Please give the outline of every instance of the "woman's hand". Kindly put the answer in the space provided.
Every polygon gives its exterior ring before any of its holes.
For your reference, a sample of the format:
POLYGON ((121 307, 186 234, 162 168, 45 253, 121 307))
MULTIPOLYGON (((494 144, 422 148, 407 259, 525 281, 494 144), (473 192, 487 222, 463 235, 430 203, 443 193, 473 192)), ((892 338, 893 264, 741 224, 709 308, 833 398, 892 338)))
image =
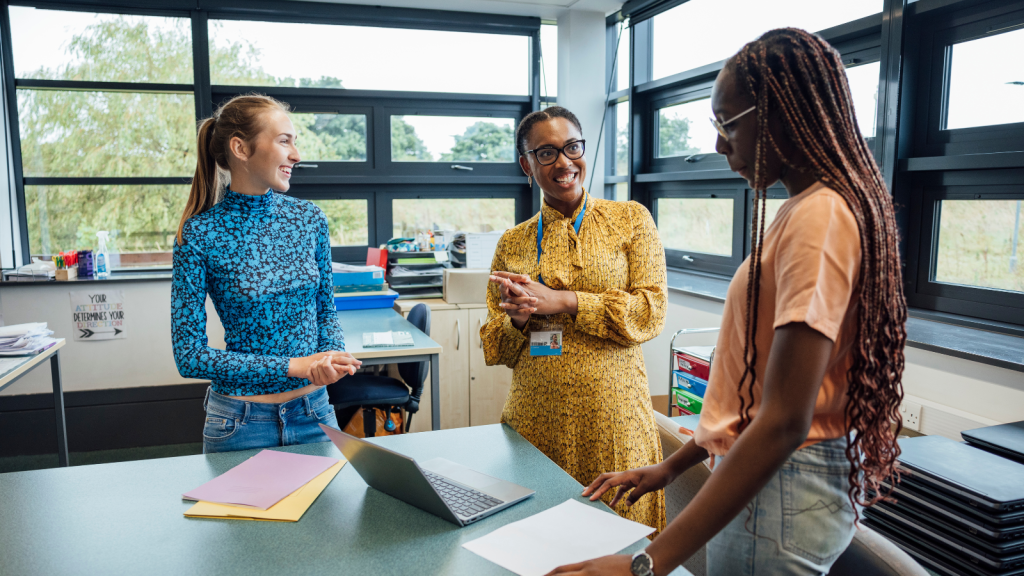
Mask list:
POLYGON ((313 384, 319 386, 325 386, 336 382, 345 376, 354 374, 361 365, 361 361, 354 358, 350 353, 338 351, 331 351, 314 354, 306 357, 290 359, 287 376, 307 379, 313 384))
POLYGON ((612 472, 602 474, 584 489, 582 496, 590 496, 590 501, 595 501, 611 488, 619 487, 609 506, 613 508, 628 491, 629 495, 625 502, 627 506, 632 506, 645 494, 662 489, 675 479, 671 469, 661 463, 624 472, 612 472))
MULTIPOLYGON (((499 285, 501 301, 499 305, 511 319, 513 326, 521 330, 526 324, 532 314, 536 312, 535 304, 537 299, 531 295, 521 286, 504 277, 491 275, 489 280, 499 285)), ((507 274, 502 271, 494 274, 507 274)))
POLYGON ((524 290, 527 295, 533 297, 533 303, 534 313, 542 315, 551 315, 560 313, 577 314, 578 301, 574 291, 562 290, 554 290, 539 282, 534 281, 527 275, 498 271, 494 271, 491 276, 493 282, 496 278, 510 282, 514 286, 524 290))
POLYGON ((627 555, 611 555, 579 563, 561 566, 550 572, 548 576, 559 574, 563 575, 584 576, 632 576, 631 568, 632 558, 627 555))

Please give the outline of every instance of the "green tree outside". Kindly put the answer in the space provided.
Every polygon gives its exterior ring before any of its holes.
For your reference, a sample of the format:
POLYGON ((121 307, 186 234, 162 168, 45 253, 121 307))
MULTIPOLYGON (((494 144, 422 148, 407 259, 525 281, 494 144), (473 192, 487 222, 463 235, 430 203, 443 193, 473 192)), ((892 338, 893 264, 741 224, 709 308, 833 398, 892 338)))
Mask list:
POLYGON ((659 113, 658 138, 659 145, 658 156, 663 157, 681 156, 695 154, 700 152, 699 148, 691 147, 689 140, 689 118, 675 118, 659 113))
POLYGON ((441 154, 440 161, 491 162, 512 162, 514 149, 514 134, 511 125, 499 125, 489 122, 478 121, 467 128, 463 135, 454 137, 456 142, 451 151, 441 154))

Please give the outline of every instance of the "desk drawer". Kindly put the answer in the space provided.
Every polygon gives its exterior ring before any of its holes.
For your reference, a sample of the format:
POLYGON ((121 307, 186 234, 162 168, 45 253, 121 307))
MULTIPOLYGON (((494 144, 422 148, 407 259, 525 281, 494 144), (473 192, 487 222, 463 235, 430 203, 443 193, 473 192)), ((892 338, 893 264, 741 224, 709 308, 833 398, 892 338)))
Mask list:
POLYGON ((678 407, 693 414, 700 414, 703 406, 703 399, 683 389, 676 388, 673 389, 674 401, 678 407))
POLYGON ((674 387, 686 390, 701 398, 704 397, 708 384, 706 380, 701 379, 679 370, 673 371, 673 379, 674 387))

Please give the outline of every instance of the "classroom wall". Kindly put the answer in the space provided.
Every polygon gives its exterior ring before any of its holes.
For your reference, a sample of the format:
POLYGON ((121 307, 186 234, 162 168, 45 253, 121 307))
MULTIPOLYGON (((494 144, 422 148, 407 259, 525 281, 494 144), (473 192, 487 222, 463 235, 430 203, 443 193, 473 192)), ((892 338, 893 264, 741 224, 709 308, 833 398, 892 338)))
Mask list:
MULTIPOLYGON (((904 382, 905 399, 922 404, 921 433, 938 434, 959 440, 959 431, 971 428, 1024 420, 1024 373, 979 363, 907 346, 904 382)), ((652 396, 667 394, 669 373, 668 351, 670 338, 678 329, 720 326, 723 303, 670 291, 665 329, 659 337, 642 346, 652 396)), ((676 345, 714 345, 717 334, 681 335, 676 345)))
POLYGON ((598 146, 601 124, 606 107, 604 98, 607 88, 605 77, 605 15, 600 12, 575 10, 562 12, 558 18, 558 104, 572 111, 579 119, 583 128, 583 136, 587 141, 586 147, 587 173, 584 187, 599 194, 604 188, 604 145, 598 146))
MULTIPOLYGON (((72 315, 69 292, 96 288, 96 284, 72 284, 54 283, 42 285, 6 286, 0 291, 0 310, 7 325, 43 321, 47 322, 55 337, 65 337, 69 342, 61 352, 62 382, 65 391, 76 391, 180 384, 200 381, 182 378, 178 373, 172 354, 170 330, 170 280, 112 283, 102 286, 107 290, 124 290, 127 339, 77 342, 73 340, 72 315)), ((22 378, 19 382, 0 393, 4 395, 51 392, 52 388, 49 369, 37 369, 22 378)), ((223 329, 209 298, 207 302, 208 332, 211 346, 224 349, 223 329)))

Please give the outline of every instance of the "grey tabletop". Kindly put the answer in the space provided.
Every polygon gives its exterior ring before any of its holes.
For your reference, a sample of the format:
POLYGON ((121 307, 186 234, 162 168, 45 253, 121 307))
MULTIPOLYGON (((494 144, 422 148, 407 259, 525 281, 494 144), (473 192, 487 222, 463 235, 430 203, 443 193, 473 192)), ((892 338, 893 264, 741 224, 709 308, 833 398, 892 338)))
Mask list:
POLYGON ((418 329, 400 314, 391 308, 383 309, 348 310, 336 312, 344 334, 346 350, 358 359, 398 357, 425 354, 439 354, 442 350, 440 345, 418 329), (387 331, 404 331, 412 333, 414 344, 412 346, 377 348, 363 348, 362 343, 362 332, 385 332, 387 331))
MULTIPOLYGON (((603 503, 591 503, 580 497, 582 486, 508 426, 494 425, 384 437, 372 441, 420 460, 442 457, 536 490, 534 497, 463 529, 368 487, 350 465, 345 466, 298 523, 286 523, 186 518, 182 513, 192 505, 179 499, 181 494, 219 475, 257 452, 249 451, 0 474, 0 575, 104 574, 243 575, 320 574, 510 574, 504 569, 462 548, 461 544, 573 498, 612 513, 603 503)), ((330 442, 285 448, 279 450, 341 458, 340 453, 330 442)), ((634 552, 646 546, 643 539, 622 552, 634 552)))

